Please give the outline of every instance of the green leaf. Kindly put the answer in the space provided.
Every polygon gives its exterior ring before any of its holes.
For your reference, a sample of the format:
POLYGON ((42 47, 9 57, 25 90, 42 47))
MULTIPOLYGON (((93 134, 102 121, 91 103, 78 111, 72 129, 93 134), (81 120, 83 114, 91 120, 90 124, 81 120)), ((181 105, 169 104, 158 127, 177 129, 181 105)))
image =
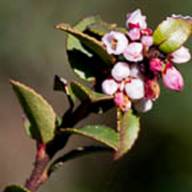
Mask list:
POLYGON ((190 20, 189 19, 185 19, 185 17, 179 17, 175 18, 173 17, 169 17, 159 25, 155 31, 153 36, 154 40, 154 44, 158 45, 161 51, 166 52, 164 53, 169 53, 173 52, 182 46, 185 42, 190 36, 192 31, 192 24, 190 20))
POLYGON ((115 130, 109 127, 102 125, 87 125, 87 126, 77 129, 79 128, 71 128, 61 129, 61 131, 68 132, 75 134, 81 135, 92 139, 97 141, 115 150, 117 150, 117 147, 119 138, 117 132, 115 132, 115 130))
POLYGON ((116 31, 124 33, 127 33, 127 29, 118 27, 117 26, 116 24, 110 24, 105 22, 101 20, 93 24, 88 26, 88 31, 92 32, 94 34, 99 36, 103 36, 107 33, 111 31, 116 31))
POLYGON ((75 73, 81 78, 85 80, 90 82, 95 81, 96 76, 102 75, 100 73, 102 67, 102 70, 105 66, 106 68, 106 63, 110 63, 114 60, 113 56, 109 55, 106 51, 101 42, 94 38, 84 33, 89 25, 96 23, 99 19, 99 17, 90 17, 86 18, 81 21, 75 26, 73 28, 68 25, 64 24, 61 24, 56 27, 69 33, 67 40, 67 52, 69 61, 75 73))
MULTIPOLYGON (((81 78, 87 81, 94 81, 95 79, 96 74, 94 73, 96 72, 94 62, 95 61, 93 56, 90 52, 86 50, 78 39, 71 35, 68 35, 67 42, 67 52, 69 61, 75 73, 81 78)), ((98 17, 89 17, 82 20, 76 25, 73 27, 75 28, 82 32, 86 30, 87 26, 88 26, 98 21, 98 17)))
POLYGON ((6 187, 4 191, 5 192, 30 192, 30 191, 20 186, 16 185, 13 185, 6 187))
POLYGON ((11 83, 16 94, 25 113, 30 123, 30 129, 29 129, 33 139, 40 141, 44 143, 47 143, 52 140, 55 134, 56 115, 53 109, 43 97, 34 91, 34 90, 19 82, 15 81, 12 80, 11 83))
POLYGON ((80 42, 89 48, 92 52, 100 57, 105 63, 109 64, 113 63, 113 56, 112 56, 109 54, 108 54, 101 41, 99 41, 93 37, 89 36, 89 35, 82 32, 76 28, 74 27, 72 27, 68 24, 62 23, 56 26, 56 28, 60 30, 64 31, 72 35, 77 38, 80 42))
POLYGON ((87 100, 89 100, 94 103, 95 102, 103 101, 107 100, 111 100, 113 97, 100 93, 94 91, 88 87, 87 87, 80 83, 76 81, 72 81, 74 82, 71 82, 71 89, 74 94, 77 97, 82 101, 87 100))
POLYGON ((117 114, 118 118, 117 127, 119 134, 120 140, 119 138, 118 149, 114 156, 115 159, 119 159, 120 158, 131 149, 136 139, 137 139, 140 127, 139 122, 139 118, 135 115, 133 114, 131 110, 127 112, 123 112, 119 110, 118 109, 117 114))

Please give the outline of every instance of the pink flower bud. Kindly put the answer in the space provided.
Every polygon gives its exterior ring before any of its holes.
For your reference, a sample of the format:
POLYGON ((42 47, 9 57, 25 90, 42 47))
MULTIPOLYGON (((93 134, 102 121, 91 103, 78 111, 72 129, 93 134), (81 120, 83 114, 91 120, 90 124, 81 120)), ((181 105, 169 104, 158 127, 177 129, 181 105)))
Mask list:
POLYGON ((150 99, 146 99, 144 98, 134 103, 134 107, 136 111, 141 112, 141 113, 146 112, 152 109, 153 105, 153 103, 150 99))
POLYGON ((113 95, 117 90, 118 88, 118 84, 112 79, 105 79, 107 80, 103 81, 102 86, 102 90, 105 94, 109 95, 113 95))
POLYGON ((165 71, 162 75, 163 82, 165 86, 165 87, 171 90, 177 91, 181 91, 183 89, 184 85, 184 81, 182 76, 180 72, 174 67, 170 67, 165 70, 165 71))
POLYGON ((143 49, 143 45, 141 43, 133 42, 135 43, 130 43, 127 47, 124 52, 124 56, 128 61, 135 62, 141 61, 143 58, 143 52, 142 54, 143 49))
POLYGON ((163 65, 162 61, 158 58, 152 58, 150 61, 150 70, 154 72, 158 72, 162 71, 163 67, 163 65))
POLYGON ((149 48, 150 47, 153 45, 153 37, 151 36, 143 36, 141 39, 141 41, 144 46, 149 48))
POLYGON ((129 38, 133 41, 139 40, 141 36, 140 29, 138 28, 134 28, 132 29, 128 32, 128 34, 129 38))
POLYGON ((111 72, 112 77, 116 80, 118 81, 122 81, 123 79, 128 77, 130 72, 130 69, 128 64, 124 62, 119 62, 115 64, 111 72))
POLYGON ((175 52, 171 53, 172 61, 172 62, 177 63, 184 63, 188 62, 191 58, 191 53, 190 55, 189 49, 183 46, 182 47, 176 50, 175 52))
POLYGON ((130 82, 126 83, 125 87, 125 91, 128 97, 133 100, 137 100, 143 98, 144 96, 144 82, 140 79, 131 79, 130 82))
POLYGON ((110 31, 112 32, 110 32, 106 34, 102 37, 102 41, 104 44, 108 53, 111 54, 118 55, 123 53, 128 44, 128 40, 124 34, 120 32, 110 31))
POLYGON ((123 112, 124 110, 124 112, 129 110, 131 107, 131 103, 127 96, 122 93, 123 92, 119 92, 115 94, 114 101, 117 107, 119 107, 123 112))
POLYGON ((143 29, 147 28, 146 17, 147 16, 143 16, 140 9, 138 9, 133 12, 127 15, 127 17, 126 26, 130 27, 131 26, 135 26, 133 25, 137 26, 138 24, 139 28, 143 29))

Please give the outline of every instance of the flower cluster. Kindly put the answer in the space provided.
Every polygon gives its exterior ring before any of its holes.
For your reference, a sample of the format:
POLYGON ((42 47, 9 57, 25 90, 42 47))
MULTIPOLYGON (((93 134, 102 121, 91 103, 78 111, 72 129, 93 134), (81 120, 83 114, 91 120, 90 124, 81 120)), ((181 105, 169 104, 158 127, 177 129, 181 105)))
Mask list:
POLYGON ((114 96, 114 101, 117 107, 118 107, 123 111, 127 111, 132 108, 139 112, 146 112, 151 109, 155 100, 159 97, 160 93, 159 81, 161 77, 165 86, 165 87, 171 90, 180 91, 183 89, 184 83, 182 76, 175 66, 177 64, 188 62, 191 58, 189 50, 182 46, 174 52, 167 54, 161 52, 157 47, 153 45, 153 33, 152 29, 147 27, 146 17, 142 15, 141 11, 139 9, 127 15, 126 23, 127 33, 124 33, 116 31, 112 31, 106 34, 102 37, 102 41, 108 53, 113 54, 116 58, 116 62, 111 70, 111 73, 107 79, 102 82, 102 89, 105 94, 114 96))

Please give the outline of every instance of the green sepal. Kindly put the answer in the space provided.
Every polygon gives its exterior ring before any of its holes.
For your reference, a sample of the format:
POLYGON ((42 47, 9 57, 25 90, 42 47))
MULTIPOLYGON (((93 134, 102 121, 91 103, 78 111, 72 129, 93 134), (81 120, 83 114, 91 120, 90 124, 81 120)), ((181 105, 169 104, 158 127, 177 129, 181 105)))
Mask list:
POLYGON ((153 38, 154 40, 154 44, 159 46, 159 48, 162 52, 166 53, 170 53, 175 51, 182 46, 185 42, 190 36, 192 31, 192 25, 191 20, 187 19, 184 18, 186 17, 179 17, 175 18, 173 17, 169 17, 161 23, 154 32, 153 38))
POLYGON ((130 110, 127 112, 122 112, 121 110, 117 109, 117 130, 119 134, 119 141, 117 150, 114 155, 115 160, 116 159, 119 159, 131 149, 136 140, 137 139, 140 128, 139 117, 134 114, 133 114, 132 110, 130 110))
POLYGON ((7 186, 3 192, 31 192, 29 190, 23 187, 16 185, 10 185, 12 186, 7 186))
POLYGON ((94 140, 107 146, 115 150, 117 150, 118 145, 119 137, 118 133, 113 129, 104 125, 87 125, 87 126, 80 128, 64 128, 60 130, 63 132, 69 132, 69 133, 81 135, 94 140))
POLYGON ((39 94, 36 92, 31 88, 19 82, 15 81, 11 81, 12 86, 25 113, 29 121, 28 126, 30 122, 30 125, 28 130, 28 134, 34 139, 38 141, 43 143, 47 143, 53 139, 55 135, 56 119, 56 115, 53 109, 49 103, 39 94))

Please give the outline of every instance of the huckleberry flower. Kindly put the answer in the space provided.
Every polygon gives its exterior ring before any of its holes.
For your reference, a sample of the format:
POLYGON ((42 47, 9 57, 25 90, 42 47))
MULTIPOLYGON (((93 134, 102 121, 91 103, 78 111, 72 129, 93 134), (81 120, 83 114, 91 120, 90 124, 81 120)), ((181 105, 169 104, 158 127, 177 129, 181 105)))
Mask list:
POLYGON ((134 28, 130 30, 129 29, 128 34, 129 38, 133 41, 139 40, 141 36, 141 33, 139 28, 134 28))
POLYGON ((143 98, 144 96, 144 82, 140 79, 132 79, 127 83, 126 83, 125 87, 125 91, 128 97, 133 100, 137 100, 143 98))
POLYGON ((138 101, 134 103, 134 107, 136 111, 141 112, 141 113, 146 112, 152 109, 153 105, 153 104, 152 100, 144 98, 140 100, 138 100, 138 101))
POLYGON ((166 88, 171 89, 169 90, 180 91, 183 89, 184 85, 184 83, 183 78, 181 74, 176 68, 172 66, 173 67, 167 67, 169 68, 165 69, 165 73, 164 71, 162 75, 163 82, 166 88))
POLYGON ((158 58, 152 58, 150 61, 149 66, 150 64, 150 70, 154 72, 158 72, 162 71, 163 65, 162 61, 158 58))
POLYGON ((153 37, 151 36, 143 36, 141 39, 142 44, 146 47, 148 48, 152 46, 153 44, 153 37))
POLYGON ((189 49, 183 46, 182 47, 176 50, 175 52, 171 53, 171 58, 172 62, 180 64, 178 63, 184 63, 188 62, 191 58, 191 55, 189 49))
POLYGON ((152 109, 153 103, 155 101, 160 97, 160 87, 158 81, 162 78, 164 86, 170 90, 179 91, 183 90, 184 83, 183 78, 179 71, 175 68, 174 64, 187 62, 191 59, 191 55, 188 49, 183 46, 179 45, 172 52, 162 49, 162 46, 166 47, 166 43, 164 38, 157 38, 157 31, 159 31, 173 43, 183 32, 183 30, 178 30, 176 35, 168 35, 173 32, 171 31, 165 33, 164 29, 170 29, 170 25, 175 26, 178 22, 174 19, 169 17, 168 19, 161 24, 155 32, 150 28, 147 28, 146 17, 142 15, 141 10, 139 9, 127 15, 126 25, 127 27, 127 33, 125 34, 120 32, 112 31, 103 36, 102 41, 108 53, 114 55, 115 63, 110 72, 109 77, 102 84, 102 89, 105 94, 113 96, 114 104, 120 109, 125 112, 132 108, 133 108, 139 112, 146 112, 152 109))
POLYGON ((102 85, 102 89, 104 93, 108 95, 112 95, 117 91, 118 87, 118 83, 117 83, 112 79, 105 79, 107 80, 103 81, 102 85))
POLYGON ((123 54, 126 60, 133 62, 137 62, 142 60, 143 58, 143 46, 142 44, 137 42, 132 42, 134 43, 130 43, 125 50, 123 54))
POLYGON ((147 28, 146 17, 147 16, 143 16, 140 9, 135 10, 134 12, 130 13, 127 15, 126 26, 130 28, 135 27, 137 27, 143 29, 147 28))
POLYGON ((122 81, 123 79, 128 77, 130 72, 130 69, 128 64, 124 62, 119 62, 117 63, 116 63, 112 69, 111 74, 114 79, 118 81, 122 81))
POLYGON ((102 42, 103 42, 105 47, 106 47, 107 52, 110 54, 118 55, 123 53, 126 48, 128 44, 128 40, 126 36, 122 33, 120 32, 112 31, 106 34, 102 37, 102 42))

